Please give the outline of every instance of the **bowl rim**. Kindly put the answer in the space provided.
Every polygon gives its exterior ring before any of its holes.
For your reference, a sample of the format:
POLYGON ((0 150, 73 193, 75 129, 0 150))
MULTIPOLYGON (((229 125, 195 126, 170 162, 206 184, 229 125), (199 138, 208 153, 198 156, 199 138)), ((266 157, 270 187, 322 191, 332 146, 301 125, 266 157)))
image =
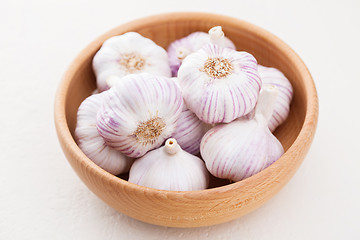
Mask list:
MULTIPOLYGON (((221 193, 226 194, 231 194, 232 190, 237 190, 251 181, 261 180, 268 172, 281 167, 287 159, 291 159, 291 155, 301 150, 303 155, 306 154, 310 146, 315 132, 318 119, 318 97, 314 82, 308 69, 298 55, 287 44, 271 33, 257 26, 240 19, 211 13, 197 12, 170 12, 141 18, 121 25, 103 34, 98 37, 82 50, 72 62, 66 71, 58 87, 54 104, 54 117, 55 125, 59 141, 66 145, 61 147, 67 148, 80 164, 85 166, 87 170, 92 172, 100 178, 105 178, 114 184, 119 184, 131 191, 140 191, 149 194, 163 194, 175 196, 187 195, 187 197, 195 198, 199 197, 203 198, 205 194, 221 193), (285 153, 273 164, 262 171, 244 180, 226 185, 203 190, 191 191, 173 191, 161 190, 142 186, 129 182, 109 173, 98 166, 85 155, 78 146, 71 134, 66 118, 66 102, 68 90, 72 79, 77 70, 89 57, 90 53, 98 49, 104 41, 110 37, 118 34, 118 29, 129 29, 144 28, 149 24, 160 23, 164 23, 164 19, 181 20, 185 20, 191 18, 195 21, 204 17, 209 18, 215 18, 221 21, 232 22, 236 28, 240 25, 245 26, 263 38, 270 38, 272 43, 286 51, 295 66, 299 69, 300 77, 305 81, 304 90, 306 93, 306 109, 304 123, 298 135, 293 143, 285 153)), ((289 179, 290 179, 302 162, 302 160, 297 163, 289 179)))

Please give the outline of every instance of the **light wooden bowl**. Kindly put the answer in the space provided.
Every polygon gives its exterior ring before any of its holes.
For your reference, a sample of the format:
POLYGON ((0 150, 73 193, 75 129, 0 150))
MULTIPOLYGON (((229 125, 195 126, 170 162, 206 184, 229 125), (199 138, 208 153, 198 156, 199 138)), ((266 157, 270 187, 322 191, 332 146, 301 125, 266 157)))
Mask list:
POLYGON ((195 227, 212 225, 232 220, 250 212, 259 207, 277 193, 289 180, 294 174, 303 160, 311 144, 316 128, 318 116, 318 102, 316 90, 310 73, 302 61, 292 49, 274 35, 258 27, 243 21, 228 17, 205 13, 171 13, 144 18, 122 25, 101 36, 82 51, 68 69, 59 87, 55 101, 55 122, 59 141, 68 160, 75 171, 88 188, 109 205, 120 212, 139 220, 158 225, 177 227, 195 227), (100 168, 84 155, 74 140, 74 131, 76 124, 76 116, 79 105, 96 88, 94 74, 91 66, 92 58, 105 40, 113 36, 131 31, 135 31, 153 40, 165 49, 172 41, 195 31, 202 31, 207 32, 211 27, 221 25, 225 33, 236 45, 238 50, 243 50, 252 53, 261 65, 279 68, 288 78, 294 87, 294 95, 289 116, 286 122, 276 130, 275 134, 283 145, 286 151, 282 157, 269 167, 257 174, 242 181, 230 184, 214 178, 212 182, 213 188, 207 190, 182 192, 157 190, 136 185, 116 176, 110 174, 100 168))

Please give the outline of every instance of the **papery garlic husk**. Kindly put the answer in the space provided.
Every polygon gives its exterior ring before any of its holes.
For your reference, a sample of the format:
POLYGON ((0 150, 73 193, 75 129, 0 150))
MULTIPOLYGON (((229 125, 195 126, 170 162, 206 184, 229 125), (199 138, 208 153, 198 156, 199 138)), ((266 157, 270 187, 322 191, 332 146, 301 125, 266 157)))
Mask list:
POLYGON ((264 66, 258 65, 258 69, 259 75, 264 85, 265 84, 270 84, 276 86, 278 90, 278 96, 276 100, 276 103, 274 107, 274 111, 268 123, 268 127, 272 132, 281 124, 285 121, 288 116, 290 109, 290 105, 293 95, 293 89, 291 84, 289 80, 285 76, 282 72, 275 68, 266 67, 264 66))
POLYGON ((262 83, 258 74, 256 59, 250 54, 246 52, 240 52, 227 48, 220 47, 213 44, 208 44, 199 50, 186 57, 179 69, 178 76, 179 83, 187 107, 197 115, 199 119, 209 124, 220 123, 227 123, 247 114, 255 107, 256 103, 262 83))
POLYGON ((207 188, 209 183, 209 174, 203 161, 199 158, 185 151, 184 152, 174 138, 169 138, 166 142, 164 146, 160 148, 151 151, 142 157, 136 160, 132 166, 129 173, 129 182, 144 186, 163 190, 180 191, 185 191, 202 190, 207 188))
POLYGON ((122 35, 112 37, 105 41, 99 51, 95 55, 93 61, 93 68, 96 76, 97 86, 100 92, 106 90, 111 86, 106 85, 108 78, 114 75, 121 78, 129 74, 142 73, 146 72, 151 74, 169 77, 172 75, 168 61, 168 56, 166 50, 156 44, 151 40, 142 36, 135 32, 129 32, 122 35))
POLYGON ((100 134, 108 145, 130 157, 141 157, 148 151, 158 147, 175 132, 176 123, 181 113, 183 106, 183 101, 180 90, 174 81, 169 78, 143 73, 141 74, 134 74, 126 76, 109 90, 105 101, 98 113, 97 120, 97 127, 100 134))
POLYGON ((201 143, 201 155, 206 164, 207 168, 212 175, 221 178, 229 179, 233 181, 239 181, 249 177, 259 172, 267 167, 277 160, 284 152, 282 145, 270 131, 266 124, 271 116, 277 95, 276 87, 264 86, 262 91, 255 111, 255 115, 253 119, 241 118, 227 124, 221 124, 209 130, 204 136, 201 143))
MULTIPOLYGON (((212 125, 203 122, 191 111, 187 108, 184 103, 183 108, 177 123, 175 131, 171 136, 176 139, 178 143, 182 148, 185 151, 194 155, 199 154, 200 150, 200 144, 201 140, 204 135, 209 129, 213 127, 212 125)), ((173 77, 174 82, 178 85, 178 79, 175 77, 173 77)))
POLYGON ((97 113, 104 101, 107 92, 103 92, 103 93, 92 95, 84 100, 79 107, 77 115, 77 123, 75 131, 75 137, 78 145, 85 155, 96 164, 105 170, 115 175, 128 172, 134 160, 126 156, 120 152, 108 146, 98 132, 96 125, 96 119, 97 113))
POLYGON ((224 47, 230 48, 235 50, 236 48, 234 44, 231 40, 224 36, 224 32, 222 30, 221 26, 217 26, 210 29, 208 33, 202 32, 194 32, 183 38, 176 40, 170 44, 167 51, 171 70, 172 76, 176 77, 179 68, 184 58, 188 55, 198 50, 205 45, 212 42, 221 46, 224 47))

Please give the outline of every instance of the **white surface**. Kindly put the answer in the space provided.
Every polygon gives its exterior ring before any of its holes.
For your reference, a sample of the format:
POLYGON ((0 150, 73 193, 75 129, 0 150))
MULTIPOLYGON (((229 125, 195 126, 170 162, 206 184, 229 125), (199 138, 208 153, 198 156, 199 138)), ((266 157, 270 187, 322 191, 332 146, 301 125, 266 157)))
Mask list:
POLYGON ((360 44, 360 4, 359 0, 347 1, 316 1, 312 0, 294 1, 279 0, 265 1, 241 1, 237 0, 219 1, 196 1, 190 0, 174 2, 165 0, 139 1, 98 1, 64 0, 55 2, 37 0, 29 1, 2 0, 0 10, 0 98, 1 102, 0 135, 1 155, 0 180, 0 239, 308 239, 360 239, 359 221, 360 209, 360 159, 359 155, 360 117, 359 107, 360 69, 359 64, 360 44), (160 227, 136 221, 110 208, 85 187, 67 162, 58 143, 53 122, 53 102, 57 86, 66 68, 78 53, 97 36, 116 26, 137 18, 162 12, 190 10, 218 13, 243 19, 269 30, 287 43, 298 53, 310 70, 317 86, 320 102, 320 115, 317 133, 308 155, 297 173, 281 192, 259 209, 237 220, 216 226, 193 229, 181 229, 160 227))

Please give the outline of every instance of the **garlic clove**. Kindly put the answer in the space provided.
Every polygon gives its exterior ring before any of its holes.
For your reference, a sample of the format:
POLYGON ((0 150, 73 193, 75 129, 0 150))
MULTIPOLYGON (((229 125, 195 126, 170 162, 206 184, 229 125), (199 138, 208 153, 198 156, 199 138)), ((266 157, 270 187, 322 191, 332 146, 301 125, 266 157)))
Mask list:
POLYGON ((277 160, 284 152, 282 145, 270 131, 267 126, 268 119, 270 119, 277 96, 277 91, 276 87, 268 86, 264 86, 259 98, 258 104, 254 113, 254 118, 250 119, 244 118, 240 118, 230 123, 219 125, 209 130, 204 136, 202 140, 200 149, 202 158, 203 158, 210 173, 215 176, 221 178, 229 179, 233 181, 239 181, 249 177, 259 172, 267 167, 277 160))
POLYGON ((196 114, 199 119, 209 124, 230 122, 249 113, 255 107, 261 86, 261 81, 257 71, 257 64, 256 60, 251 54, 244 52, 240 52, 227 48, 220 47, 213 44, 208 44, 199 50, 186 57, 179 69, 178 76, 179 83, 187 107, 196 114))
POLYGON ((142 157, 136 160, 130 170, 129 175, 129 182, 144 186, 163 190, 180 191, 189 191, 207 189, 209 182, 209 174, 203 161, 199 158, 190 154, 185 151, 184 152, 174 138, 171 138, 166 141, 165 146, 151 151, 142 157))
POLYGON ((268 84, 275 85, 278 89, 278 95, 272 116, 268 123, 269 128, 272 132, 281 124, 285 121, 288 116, 290 109, 290 105, 293 95, 293 89, 290 81, 286 78, 282 72, 275 68, 265 67, 258 64, 258 69, 259 75, 262 80, 263 84, 268 84))
POLYGON ((231 40, 224 36, 224 32, 222 30, 221 26, 217 26, 210 29, 208 33, 202 32, 194 32, 183 38, 176 40, 169 45, 168 50, 168 54, 169 62, 172 74, 173 77, 177 76, 177 73, 180 66, 185 57, 201 48, 205 45, 211 42, 227 48, 236 49, 235 45, 231 40))
POLYGON ((96 127, 96 119, 97 113, 101 106, 106 96, 107 92, 103 92, 103 93, 92 95, 84 100, 81 104, 78 110, 77 117, 77 123, 75 131, 75 137, 78 145, 85 155, 90 159, 96 164, 105 170, 115 175, 121 174, 129 171, 130 167, 134 160, 127 157, 118 151, 106 145, 105 141, 100 135, 96 127))
POLYGON ((106 100, 98 112, 97 121, 97 127, 100 134, 108 145, 130 157, 141 157, 148 151, 158 147, 168 138, 173 134, 175 128, 183 107, 183 101, 180 90, 174 82, 169 78, 144 73, 140 74, 134 74, 123 77, 121 81, 117 82, 108 92, 106 100))
POLYGON ((151 74, 169 77, 172 75, 168 61, 168 56, 166 51, 151 40, 142 36, 135 32, 129 32, 122 35, 112 37, 105 41, 99 51, 95 55, 93 61, 93 68, 96 76, 97 84, 99 91, 107 90, 109 87, 107 83, 109 77, 113 75, 118 76, 119 79, 126 75, 145 72, 151 74))

